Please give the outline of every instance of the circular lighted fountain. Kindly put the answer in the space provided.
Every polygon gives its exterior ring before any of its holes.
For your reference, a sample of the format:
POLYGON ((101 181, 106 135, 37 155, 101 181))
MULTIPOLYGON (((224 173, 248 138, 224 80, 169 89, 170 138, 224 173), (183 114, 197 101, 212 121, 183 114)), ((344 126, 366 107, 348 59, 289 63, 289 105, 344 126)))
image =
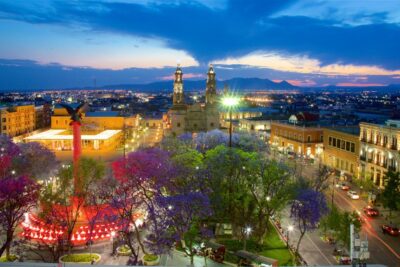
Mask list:
MULTIPOLYGON (((53 204, 51 208, 60 213, 65 212, 74 214, 79 207, 78 217, 71 236, 71 241, 73 245, 81 245, 85 244, 89 241, 103 241, 108 240, 114 237, 116 232, 120 230, 121 226, 118 222, 107 222, 105 219, 93 220, 94 216, 98 216, 98 210, 102 210, 102 215, 112 215, 116 212, 107 205, 103 205, 103 207, 92 207, 85 204, 83 199, 79 196, 81 184, 79 171, 78 167, 82 152, 81 145, 81 123, 82 111, 85 107, 85 104, 81 104, 75 109, 68 105, 61 104, 68 112, 71 117, 71 123, 73 134, 73 165, 74 187, 74 194, 71 199, 70 206, 65 206, 58 204, 53 204), (91 224, 88 222, 97 222, 91 224)), ((34 214, 25 214, 25 219, 22 225, 23 231, 21 235, 30 240, 38 242, 53 243, 59 242, 65 240, 66 228, 57 226, 47 223, 34 214)), ((139 225, 139 215, 135 215, 135 220, 139 225)))

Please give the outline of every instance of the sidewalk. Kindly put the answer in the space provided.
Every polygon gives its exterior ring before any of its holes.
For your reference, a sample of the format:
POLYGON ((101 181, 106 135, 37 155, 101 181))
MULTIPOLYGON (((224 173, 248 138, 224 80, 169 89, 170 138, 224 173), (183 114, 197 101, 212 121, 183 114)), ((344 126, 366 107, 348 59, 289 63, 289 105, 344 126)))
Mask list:
MULTIPOLYGON (((321 239, 318 229, 311 232, 306 232, 301 243, 300 244, 299 253, 305 261, 306 265, 310 266, 315 265, 320 266, 333 265, 337 265, 337 264, 333 256, 334 245, 328 244, 321 239)), ((286 208, 281 214, 282 215, 281 222, 281 234, 284 238, 282 239, 285 240, 286 239, 287 231, 289 225, 293 226, 293 230, 289 234, 289 245, 295 250, 298 240, 300 236, 300 232, 290 217, 290 209, 286 208)))

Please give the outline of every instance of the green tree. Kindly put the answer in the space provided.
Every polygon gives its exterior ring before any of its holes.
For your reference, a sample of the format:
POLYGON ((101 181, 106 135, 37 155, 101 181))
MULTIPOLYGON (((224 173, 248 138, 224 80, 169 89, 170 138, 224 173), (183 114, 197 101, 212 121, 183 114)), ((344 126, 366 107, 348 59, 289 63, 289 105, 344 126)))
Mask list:
POLYGON ((255 220, 256 218, 255 232, 257 235, 257 240, 260 245, 262 245, 268 230, 270 218, 285 207, 288 201, 293 198, 293 185, 291 177, 286 167, 274 161, 267 161, 261 157, 254 168, 256 170, 248 175, 248 187, 255 205, 255 220))
POLYGON ((398 210, 400 205, 400 173, 396 172, 388 171, 385 176, 385 178, 387 182, 384 190, 382 194, 382 198, 383 205, 385 208, 389 208, 389 216, 391 216, 391 212, 394 210, 398 210))
POLYGON ((350 225, 353 224, 354 226, 355 231, 360 231, 361 227, 361 223, 358 218, 359 218, 359 213, 358 215, 355 211, 351 213, 347 212, 345 212, 341 213, 340 218, 340 226, 338 229, 338 240, 342 241, 344 245, 348 248, 349 248, 350 240, 350 225))
POLYGON ((205 157, 204 164, 206 171, 209 175, 208 183, 209 188, 212 189, 210 197, 216 220, 222 222, 231 221, 235 233, 240 233, 242 228, 251 222, 251 214, 253 214, 254 208, 253 200, 248 189, 248 175, 253 172, 255 163, 259 154, 244 151, 236 148, 229 148, 223 145, 220 145, 206 152, 205 157))

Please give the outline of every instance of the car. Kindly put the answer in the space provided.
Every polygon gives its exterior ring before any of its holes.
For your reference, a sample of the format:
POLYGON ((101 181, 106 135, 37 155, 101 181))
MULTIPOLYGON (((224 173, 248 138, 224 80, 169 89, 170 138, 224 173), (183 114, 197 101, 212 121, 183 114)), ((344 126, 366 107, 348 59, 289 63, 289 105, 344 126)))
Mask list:
POLYGON ((351 258, 348 256, 340 256, 339 260, 339 264, 342 265, 350 265, 352 261, 351 262, 351 258))
POLYGON ((345 191, 349 190, 350 188, 350 186, 345 182, 340 182, 339 184, 338 182, 338 187, 345 191))
POLYGON ((348 191, 347 194, 350 198, 355 200, 360 198, 358 194, 356 193, 358 192, 352 191, 348 191))
POLYGON ((370 217, 374 217, 379 216, 379 212, 376 208, 369 206, 365 207, 364 206, 363 210, 366 215, 370 217))
POLYGON ((388 234, 392 236, 398 236, 400 234, 399 230, 400 229, 392 225, 387 225, 385 224, 381 226, 381 227, 383 234, 388 234))

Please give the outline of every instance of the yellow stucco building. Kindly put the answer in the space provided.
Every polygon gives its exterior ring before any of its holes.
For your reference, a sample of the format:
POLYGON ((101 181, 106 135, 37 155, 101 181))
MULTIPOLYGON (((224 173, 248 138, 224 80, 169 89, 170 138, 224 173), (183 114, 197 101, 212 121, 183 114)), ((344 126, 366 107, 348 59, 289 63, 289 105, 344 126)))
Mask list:
POLYGON ((348 176, 357 176, 358 172, 360 143, 359 140, 359 126, 353 127, 346 127, 324 128, 323 130, 324 140, 323 145, 324 143, 323 163, 328 166, 340 171, 344 174, 348 176))
POLYGON ((34 131, 36 124, 35 105, 19 105, 21 106, 0 107, 0 134, 4 134, 13 137, 34 131))

